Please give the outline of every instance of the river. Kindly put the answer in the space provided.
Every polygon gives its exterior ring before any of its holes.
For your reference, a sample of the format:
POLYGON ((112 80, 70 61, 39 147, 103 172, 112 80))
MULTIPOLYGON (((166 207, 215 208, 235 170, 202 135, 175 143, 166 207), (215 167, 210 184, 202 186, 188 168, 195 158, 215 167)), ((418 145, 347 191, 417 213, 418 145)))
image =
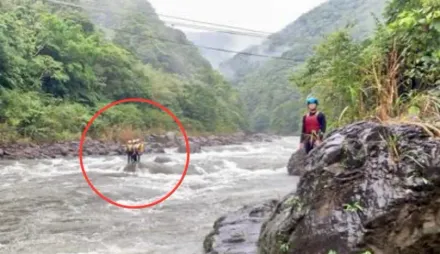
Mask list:
MULTIPOLYGON (((106 202, 93 192, 84 179, 77 159, 64 159, 21 161, 2 161, 0 173, 0 253, 59 254, 108 254, 117 253, 132 254, 136 253, 161 254, 201 254, 203 239, 210 231, 215 220, 226 213, 238 209, 245 204, 257 202, 265 199, 281 197, 293 189, 297 182, 296 178, 287 176, 285 167, 290 155, 297 147, 298 141, 297 137, 285 137, 269 143, 257 143, 229 146, 204 148, 202 153, 191 155, 191 168, 181 185, 172 196, 162 203, 154 207, 137 210, 120 208, 106 202)), ((89 177, 98 190, 113 200, 125 204, 144 204, 166 194, 178 181, 180 174, 151 174, 142 169, 135 173, 124 173, 125 156, 119 157, 94 157, 84 158, 84 164, 89 177)), ((166 151, 172 160, 169 164, 183 168, 186 156, 170 149, 166 151)), ((141 161, 153 161, 156 155, 144 155, 141 161)))

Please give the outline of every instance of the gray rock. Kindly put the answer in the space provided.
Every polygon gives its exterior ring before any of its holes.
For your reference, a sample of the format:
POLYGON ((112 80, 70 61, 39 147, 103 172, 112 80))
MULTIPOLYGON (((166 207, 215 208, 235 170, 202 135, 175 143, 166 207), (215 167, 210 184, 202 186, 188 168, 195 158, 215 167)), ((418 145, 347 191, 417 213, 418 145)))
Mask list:
POLYGON ((399 253, 440 253, 440 207, 437 202, 440 198, 440 141, 431 139, 421 128, 410 125, 392 125, 388 126, 369 122, 359 122, 336 130, 328 134, 324 142, 310 153, 305 162, 305 172, 300 179, 296 193, 288 194, 266 222, 262 225, 258 250, 258 254, 293 253, 310 254, 334 252, 348 254, 356 254, 365 252, 390 254, 399 253))
MULTIPOLYGON (((174 166, 170 166, 159 163, 153 162, 142 162, 137 166, 143 169, 147 169, 149 173, 156 174, 170 174, 181 175, 183 171, 183 166, 176 165, 174 166)), ((187 175, 195 175, 200 173, 195 170, 195 169, 193 165, 189 165, 187 173, 187 175)))
POLYGON ((213 231, 206 236, 203 245, 205 253, 212 254, 220 253, 255 254, 257 251, 257 242, 261 226, 264 220, 267 219, 277 204, 277 200, 270 200, 263 204, 248 206, 246 206, 233 213, 229 214, 218 219, 214 224, 213 231))
POLYGON ((174 132, 168 132, 165 134, 167 141, 167 142, 171 142, 175 143, 176 141, 176 133, 174 132))
POLYGON ((152 143, 151 142, 150 147, 154 149, 157 148, 162 148, 162 145, 157 143, 152 143))
POLYGON ((152 152, 155 153, 166 153, 164 149, 165 148, 160 148, 162 147, 158 148, 152 149, 152 152))
POLYGON ((61 155, 65 156, 69 155, 69 151, 68 147, 62 146, 60 149, 60 151, 61 155))
POLYGON ((164 156, 159 156, 155 158, 154 162, 161 163, 165 163, 173 161, 169 158, 164 156))
POLYGON ((307 156, 307 155, 304 149, 299 149, 299 150, 292 154, 291 158, 289 159, 287 167, 287 171, 289 175, 300 176, 304 173, 305 173, 305 164, 307 156))
MULTIPOLYGON (((201 152, 201 148, 200 144, 197 143, 189 142, 190 148, 190 153, 199 153, 201 152)), ((177 150, 178 153, 186 153, 186 146, 184 142, 183 144, 179 145, 179 146, 177 150)))
POLYGON ((150 162, 144 162, 146 163, 142 163, 148 170, 150 173, 155 174, 178 174, 179 172, 173 168, 174 167, 164 165, 160 163, 150 162))

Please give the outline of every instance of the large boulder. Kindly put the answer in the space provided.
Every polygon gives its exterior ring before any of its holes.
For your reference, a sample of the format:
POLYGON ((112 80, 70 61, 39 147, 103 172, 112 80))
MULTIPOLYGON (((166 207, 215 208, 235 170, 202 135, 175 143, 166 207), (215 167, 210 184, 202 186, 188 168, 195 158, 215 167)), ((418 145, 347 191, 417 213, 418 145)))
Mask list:
POLYGON ((261 225, 268 217, 274 209, 278 201, 276 200, 270 200, 262 204, 249 206, 245 206, 239 210, 235 212, 219 218, 214 224, 213 230, 205 239, 203 245, 205 253, 211 254, 226 253, 255 254, 257 250, 257 243, 260 231, 261 225))
POLYGON ((350 254, 368 253, 393 254, 440 253, 440 186, 440 142, 429 137, 423 129, 412 125, 399 125, 389 126, 368 122, 359 122, 334 131, 328 135, 323 144, 310 153, 306 161, 305 174, 301 177, 296 193, 285 199, 262 226, 258 250, 259 254, 278 253, 325 254, 329 253, 350 254))
MULTIPOLYGON (((181 175, 184 169, 184 165, 175 165, 171 166, 169 165, 165 165, 161 163, 153 162, 142 162, 138 164, 138 168, 142 171, 144 172, 148 171, 149 173, 154 174, 181 175)), ((200 172, 195 166, 190 164, 191 165, 188 165, 187 175, 199 175, 204 173, 200 172)))
POLYGON ((165 153, 165 151, 161 144, 156 143, 152 143, 145 146, 145 153, 147 154, 154 153, 158 154, 156 153, 165 153))
POLYGON ((272 137, 271 139, 270 135, 263 133, 257 133, 251 136, 251 140, 254 142, 272 142, 272 137))
POLYGON ((305 164, 307 156, 305 149, 300 149, 293 153, 292 155, 288 162, 287 169, 287 171, 289 175, 300 176, 305 172, 305 164))
POLYGON ((172 161, 171 158, 163 156, 157 156, 154 160, 154 162, 159 163, 167 163, 172 161))
MULTIPOLYGON (((197 143, 191 142, 189 142, 190 148, 190 153, 200 153, 201 151, 201 145, 197 143)), ((179 144, 177 151, 179 153, 185 153, 187 152, 186 147, 186 145, 184 141, 182 145, 182 143, 179 144)))
POLYGON ((168 132, 165 134, 167 142, 177 143, 176 142, 176 133, 174 132, 168 132))
POLYGON ((147 168, 150 173, 155 174, 179 174, 182 170, 181 168, 177 170, 170 166, 164 165, 160 163, 152 162, 143 162, 142 165, 143 168, 147 168))

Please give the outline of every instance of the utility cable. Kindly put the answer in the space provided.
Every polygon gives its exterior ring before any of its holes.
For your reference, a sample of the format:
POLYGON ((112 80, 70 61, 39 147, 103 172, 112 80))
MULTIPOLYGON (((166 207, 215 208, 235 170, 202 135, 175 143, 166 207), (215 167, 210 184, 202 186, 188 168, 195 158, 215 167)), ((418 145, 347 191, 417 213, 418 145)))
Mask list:
MULTIPOLYGON (((191 43, 184 43, 178 42, 164 38, 156 37, 155 36, 143 35, 144 36, 153 39, 171 43, 178 44, 186 46, 193 46, 204 49, 222 52, 228 53, 232 53, 240 55, 256 56, 259 57, 276 59, 283 60, 292 61, 296 61, 295 59, 289 58, 273 56, 266 55, 240 51, 218 48, 208 46, 198 45, 191 43)), ((83 9, 85 9, 85 7, 80 5, 54 0, 46 0, 46 1, 58 4, 71 6, 83 9)), ((140 35, 137 33, 129 32, 129 31, 118 28, 105 27, 108 29, 131 34, 136 35, 140 35)), ((90 7, 96 10, 110 13, 114 13, 117 14, 117 12, 104 10, 98 8, 92 7, 90 7)))
POLYGON ((184 27, 188 28, 197 29, 208 31, 213 31, 213 32, 229 34, 236 35, 252 37, 261 38, 263 39, 268 37, 265 35, 260 35, 247 33, 237 32, 233 31, 219 30, 215 28, 206 27, 197 25, 189 24, 174 22, 165 22, 172 26, 179 27, 184 27))
MULTIPOLYGON (((194 20, 186 18, 174 16, 152 12, 137 12, 140 14, 146 14, 146 13, 159 16, 160 17, 170 18, 180 20, 186 21, 203 24, 210 25, 227 28, 240 30, 250 32, 262 34, 267 35, 274 34, 270 32, 256 30, 245 28, 234 26, 226 25, 215 23, 203 21, 194 20)), ((91 6, 77 5, 79 4, 69 3, 64 1, 52 0, 45 0, 45 1, 69 6, 76 7, 84 9, 86 7, 92 10, 93 9, 94 10, 106 12, 110 12, 116 14, 116 13, 123 14, 123 12, 122 11, 120 12, 110 11, 98 8, 91 6)), ((125 9, 126 10, 122 9, 121 10, 125 11, 130 11, 125 9)))
MULTIPOLYGON (((259 57, 269 58, 281 60, 292 61, 296 61, 295 59, 282 57, 272 56, 260 54, 250 53, 249 52, 237 51, 226 49, 212 47, 208 46, 198 45, 191 43, 184 43, 178 42, 164 38, 154 36, 146 35, 140 35, 142 36, 156 40, 177 44, 185 46, 189 46, 196 47, 209 50, 218 51, 228 53, 232 53, 240 55, 256 56, 259 57)), ((115 28, 107 28, 113 30, 120 32, 127 33, 135 35, 139 35, 139 33, 136 33, 130 32, 126 30, 115 28)))

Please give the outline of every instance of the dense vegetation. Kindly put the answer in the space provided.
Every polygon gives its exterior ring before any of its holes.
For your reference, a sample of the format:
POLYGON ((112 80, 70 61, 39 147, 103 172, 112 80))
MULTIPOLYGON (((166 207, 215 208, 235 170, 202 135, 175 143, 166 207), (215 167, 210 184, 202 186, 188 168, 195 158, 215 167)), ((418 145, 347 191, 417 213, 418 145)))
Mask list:
MULTIPOLYGON (((297 132, 300 117, 304 112, 304 102, 296 86, 292 86, 289 82, 290 73, 297 71, 313 53, 313 47, 323 41, 324 36, 351 24, 350 34, 358 40, 364 38, 373 32, 375 25, 375 16, 380 16, 384 9, 386 0, 329 0, 318 7, 303 15, 278 33, 273 35, 259 47, 252 47, 245 51, 274 56, 281 56, 291 60, 269 59, 244 55, 237 55, 229 61, 221 64, 221 71, 234 81, 245 103, 250 118, 252 129, 261 131, 266 130, 284 133, 297 132)), ((320 90, 314 95, 321 97, 320 90)))
MULTIPOLYGON (((66 0, 65 2, 85 4, 85 10, 41 0, 1 0, 0 5, 0 133, 3 143, 25 138, 35 141, 48 141, 77 138, 88 120, 99 108, 113 100, 129 97, 141 97, 153 99, 168 107, 181 119, 188 130, 202 132, 227 132, 246 127, 238 95, 199 53, 197 49, 188 42, 182 32, 167 27, 158 19, 150 5, 144 0, 90 1, 66 0), (120 6, 124 6, 124 12, 114 13, 120 6), (92 8, 96 4, 100 10, 92 8)), ((90 135, 103 138, 118 138, 131 132, 176 129, 175 123, 167 114, 148 105, 136 104, 123 104, 110 109, 98 118, 90 131, 90 135)))
POLYGON ((421 125, 434 135, 440 135, 440 19, 440 2, 436 0, 393 0, 387 5, 384 17, 384 22, 378 25, 372 38, 362 41, 357 41, 350 37, 347 30, 338 31, 327 38, 316 50, 314 55, 307 62, 305 68, 291 79, 304 90, 306 94, 310 92, 318 94, 329 117, 333 122, 333 127, 360 119, 377 119, 381 121, 390 121, 409 122, 421 125))

